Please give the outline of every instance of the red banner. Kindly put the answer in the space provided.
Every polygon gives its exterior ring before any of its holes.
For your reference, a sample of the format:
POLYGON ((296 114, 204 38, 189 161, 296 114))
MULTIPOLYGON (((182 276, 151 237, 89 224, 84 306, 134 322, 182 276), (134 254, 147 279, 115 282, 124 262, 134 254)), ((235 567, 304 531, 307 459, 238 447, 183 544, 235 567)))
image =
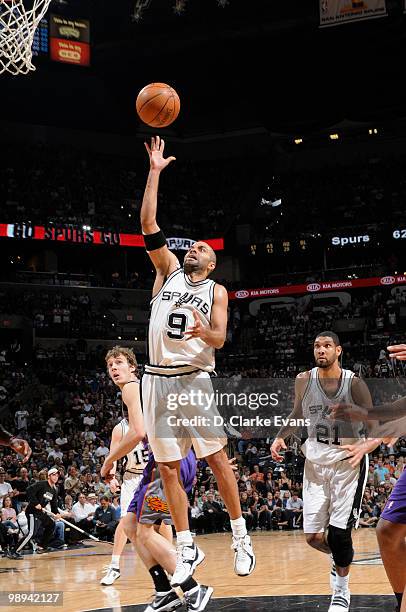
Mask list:
POLYGON ((86 43, 55 38, 51 38, 50 46, 51 58, 54 61, 79 65, 84 66, 90 66, 90 45, 86 43))
POLYGON ((300 294, 309 294, 320 293, 328 291, 344 291, 349 289, 366 287, 383 286, 388 286, 402 284, 406 284, 406 275, 398 276, 388 276, 359 279, 336 281, 316 282, 305 284, 253 289, 245 289, 229 292, 229 299, 249 299, 282 296, 300 294))
MULTIPOLYGON (((33 226, 27 223, 17 223, 13 224, 0 224, 0 237, 29 240, 42 240, 64 242, 75 244, 101 245, 127 247, 145 247, 144 239, 142 235, 136 234, 127 234, 109 230, 93 230, 88 226, 83 227, 70 225, 63 225, 33 226)), ((204 241, 208 244, 216 251, 224 249, 224 238, 204 239, 204 241)))

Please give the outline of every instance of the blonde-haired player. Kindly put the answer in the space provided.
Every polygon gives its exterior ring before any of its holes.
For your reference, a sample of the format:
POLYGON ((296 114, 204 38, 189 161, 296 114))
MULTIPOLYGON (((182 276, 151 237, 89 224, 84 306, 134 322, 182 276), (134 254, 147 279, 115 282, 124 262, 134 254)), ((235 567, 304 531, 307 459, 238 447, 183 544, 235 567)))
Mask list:
MULTIPOLYGON (((120 558, 127 541, 127 536, 125 532, 122 519, 127 513, 127 509, 142 478, 144 468, 147 464, 149 454, 142 441, 138 442, 134 448, 127 454, 124 462, 120 495, 121 516, 115 532, 111 562, 104 568, 105 574, 99 583, 105 586, 113 584, 120 576, 120 558)), ((136 375, 137 367, 136 359, 132 349, 116 346, 106 354, 106 364, 113 358, 116 365, 111 374, 113 380, 120 388, 131 383, 140 384, 136 375)), ((129 410, 123 401, 123 419, 113 428, 110 447, 110 454, 116 450, 129 431, 128 419, 124 415, 124 411, 129 410)), ((115 493, 119 485, 118 479, 114 478, 109 483, 111 492, 115 493)), ((110 475, 116 475, 116 461, 110 475)), ((126 396, 127 401, 132 401, 128 397, 128 392, 126 396)), ((130 389, 130 396, 133 395, 130 389)))

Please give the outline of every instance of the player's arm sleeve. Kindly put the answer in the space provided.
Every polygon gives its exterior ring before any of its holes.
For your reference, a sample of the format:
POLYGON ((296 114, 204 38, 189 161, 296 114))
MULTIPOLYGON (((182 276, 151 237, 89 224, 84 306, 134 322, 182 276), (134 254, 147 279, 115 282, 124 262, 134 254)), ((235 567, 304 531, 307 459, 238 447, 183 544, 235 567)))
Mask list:
POLYGON ((295 396, 293 409, 287 418, 294 424, 290 425, 282 426, 275 437, 285 439, 296 432, 298 428, 302 426, 299 422, 303 420, 303 413, 302 402, 307 385, 309 381, 309 372, 299 373, 295 380, 295 396))

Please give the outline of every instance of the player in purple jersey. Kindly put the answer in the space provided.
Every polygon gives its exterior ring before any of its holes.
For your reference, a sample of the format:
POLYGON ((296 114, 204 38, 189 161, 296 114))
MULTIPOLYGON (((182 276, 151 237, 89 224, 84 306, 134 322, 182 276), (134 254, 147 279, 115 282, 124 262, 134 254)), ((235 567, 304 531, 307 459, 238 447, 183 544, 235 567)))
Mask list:
MULTIPOLYGON (((388 500, 377 526, 377 536, 382 559, 385 569, 398 603, 397 612, 406 612, 406 475, 406 470, 404 470, 388 500)), ((380 420, 380 428, 383 436, 395 436, 406 435, 406 397, 402 397, 394 402, 366 409, 359 406, 340 404, 332 408, 331 417, 338 420, 344 419, 368 422, 380 420)), ((391 358, 406 361, 406 344, 387 346, 391 358)))
MULTIPOLYGON (((381 555, 387 575, 395 594, 398 604, 397 612, 406 612, 406 498, 406 470, 404 470, 389 498, 384 510, 380 518, 377 528, 377 534, 381 555)), ((400 360, 406 360, 406 344, 400 345, 389 346, 390 356, 400 360)))

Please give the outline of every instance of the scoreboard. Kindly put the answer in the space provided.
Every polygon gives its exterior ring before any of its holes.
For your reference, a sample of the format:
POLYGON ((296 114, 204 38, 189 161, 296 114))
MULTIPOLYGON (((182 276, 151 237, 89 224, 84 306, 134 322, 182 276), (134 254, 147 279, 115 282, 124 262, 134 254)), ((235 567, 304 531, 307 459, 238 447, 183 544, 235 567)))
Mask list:
POLYGON ((40 22, 40 23, 34 34, 33 42, 32 46, 33 56, 49 56, 49 26, 48 17, 44 17, 40 22))

